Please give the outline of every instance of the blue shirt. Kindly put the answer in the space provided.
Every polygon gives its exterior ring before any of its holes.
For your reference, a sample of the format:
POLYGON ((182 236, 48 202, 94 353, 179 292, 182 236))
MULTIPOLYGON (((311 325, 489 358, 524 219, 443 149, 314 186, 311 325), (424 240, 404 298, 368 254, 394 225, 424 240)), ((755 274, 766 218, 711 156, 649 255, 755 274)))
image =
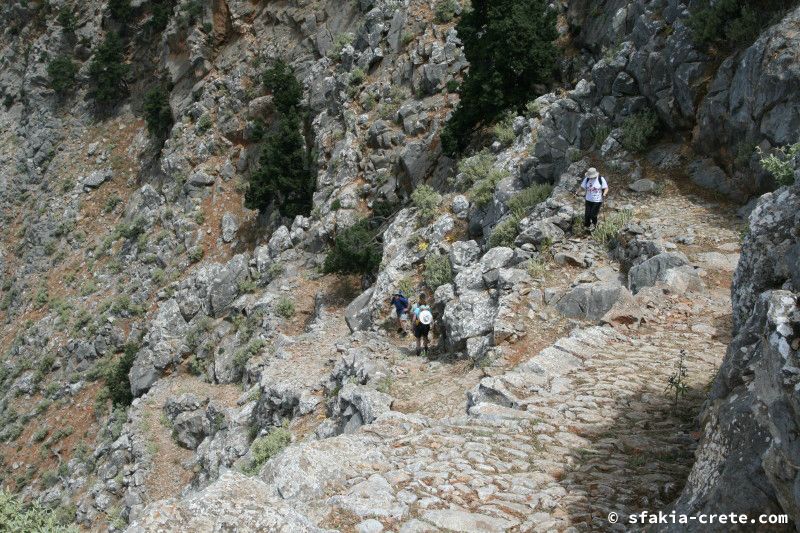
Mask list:
POLYGON ((392 301, 392 302, 396 309, 398 315, 402 313, 408 306, 409 300, 406 298, 399 295, 394 295, 392 301))

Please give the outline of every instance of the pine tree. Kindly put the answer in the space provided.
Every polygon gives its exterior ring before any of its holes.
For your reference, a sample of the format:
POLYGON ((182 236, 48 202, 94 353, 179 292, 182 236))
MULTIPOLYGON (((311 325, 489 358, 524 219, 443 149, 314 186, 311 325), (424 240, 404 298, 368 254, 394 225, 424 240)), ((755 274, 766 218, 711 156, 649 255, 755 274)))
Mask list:
POLYGON ((130 68, 124 61, 124 53, 123 44, 119 36, 114 32, 109 32, 105 40, 96 50, 89 68, 89 74, 95 86, 95 100, 102 105, 109 105, 118 101, 126 92, 126 78, 130 68))
POLYGON ((458 35, 464 44, 465 55, 471 66, 461 88, 461 101, 442 134, 442 141, 445 151, 452 154, 464 149, 469 141, 469 136, 480 126, 491 122, 508 109, 521 108, 536 96, 534 86, 552 80, 557 54, 554 42, 558 35, 556 28, 556 12, 548 8, 548 2, 544 0, 472 0, 473 9, 465 13, 457 26, 458 35))
POLYGON ((265 72, 264 79, 265 86, 273 93, 273 99, 277 112, 277 126, 273 132, 268 134, 262 148, 259 168, 251 175, 249 188, 245 196, 245 205, 249 208, 263 211, 275 205, 282 215, 290 218, 299 215, 309 215, 313 206, 313 195, 316 183, 316 176, 311 158, 306 150, 304 139, 301 133, 302 123, 300 105, 302 94, 302 88, 297 80, 291 67, 280 61, 265 72))

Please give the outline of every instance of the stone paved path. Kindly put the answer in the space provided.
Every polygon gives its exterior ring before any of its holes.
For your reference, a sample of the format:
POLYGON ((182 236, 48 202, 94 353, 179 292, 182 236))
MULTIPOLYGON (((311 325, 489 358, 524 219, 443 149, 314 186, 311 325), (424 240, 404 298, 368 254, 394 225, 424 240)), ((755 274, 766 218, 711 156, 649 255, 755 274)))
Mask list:
MULTIPOLYGON (((288 506, 320 526, 342 531, 462 531, 571 531, 624 530, 624 526, 608 524, 608 513, 619 513, 622 521, 628 513, 663 510, 678 495, 690 470, 699 433, 695 419, 726 348, 730 315, 730 265, 738 249, 738 221, 719 213, 720 208, 669 183, 663 196, 631 197, 622 193, 616 203, 636 200, 638 220, 648 220, 667 241, 691 233, 697 238, 676 247, 705 271, 706 290, 681 295, 658 290, 641 300, 647 308, 647 322, 638 328, 579 324, 543 349, 515 356, 516 367, 493 369, 486 378, 471 370, 450 378, 436 365, 428 376, 423 362, 389 353, 383 358, 395 366, 395 392, 404 407, 352 434, 295 444, 266 465, 258 482, 230 473, 207 490, 214 495, 225 489, 256 492, 278 511, 288 506), (667 385, 683 350, 685 356, 687 393, 675 404, 667 385), (453 416, 459 390, 468 394, 467 413, 453 416), (449 400, 439 408, 414 408, 445 394, 449 400)), ((161 525, 176 523, 191 510, 188 503, 172 503, 157 508, 161 525)), ((521 344, 538 345, 534 330, 521 344)))

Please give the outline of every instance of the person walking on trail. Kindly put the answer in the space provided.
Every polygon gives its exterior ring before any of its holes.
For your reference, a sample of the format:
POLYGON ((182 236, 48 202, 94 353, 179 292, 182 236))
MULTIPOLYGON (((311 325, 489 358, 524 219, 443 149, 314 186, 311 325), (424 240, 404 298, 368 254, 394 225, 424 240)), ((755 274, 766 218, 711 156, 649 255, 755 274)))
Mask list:
POLYGON ((397 320, 398 333, 404 336, 408 333, 406 333, 405 322, 407 321, 409 309, 409 299, 400 291, 392 296, 390 302, 395 308, 397 320))
POLYGON ((419 302, 413 307, 412 312, 414 324, 413 330, 416 341, 416 355, 420 356, 423 349, 426 356, 428 355, 429 343, 429 334, 433 320, 433 316, 430 307, 427 303, 427 298, 424 293, 419 295, 419 302))
POLYGON ((594 168, 589 168, 579 187, 574 193, 579 196, 581 188, 585 190, 585 204, 584 227, 589 230, 597 226, 598 218, 603 202, 609 191, 608 185, 606 179, 600 175, 598 171, 594 168))

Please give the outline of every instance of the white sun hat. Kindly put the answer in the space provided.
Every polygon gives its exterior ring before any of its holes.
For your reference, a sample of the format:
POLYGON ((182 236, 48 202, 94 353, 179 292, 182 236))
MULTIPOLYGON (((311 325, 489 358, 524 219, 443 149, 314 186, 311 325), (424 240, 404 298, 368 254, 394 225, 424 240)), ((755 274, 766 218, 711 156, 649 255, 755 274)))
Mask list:
POLYGON ((432 323, 433 319, 432 313, 428 310, 424 310, 420 313, 419 318, 420 322, 425 325, 429 325, 432 323))
POLYGON ((592 167, 587 170, 586 177, 591 180, 596 179, 599 177, 599 173, 596 168, 592 167))

